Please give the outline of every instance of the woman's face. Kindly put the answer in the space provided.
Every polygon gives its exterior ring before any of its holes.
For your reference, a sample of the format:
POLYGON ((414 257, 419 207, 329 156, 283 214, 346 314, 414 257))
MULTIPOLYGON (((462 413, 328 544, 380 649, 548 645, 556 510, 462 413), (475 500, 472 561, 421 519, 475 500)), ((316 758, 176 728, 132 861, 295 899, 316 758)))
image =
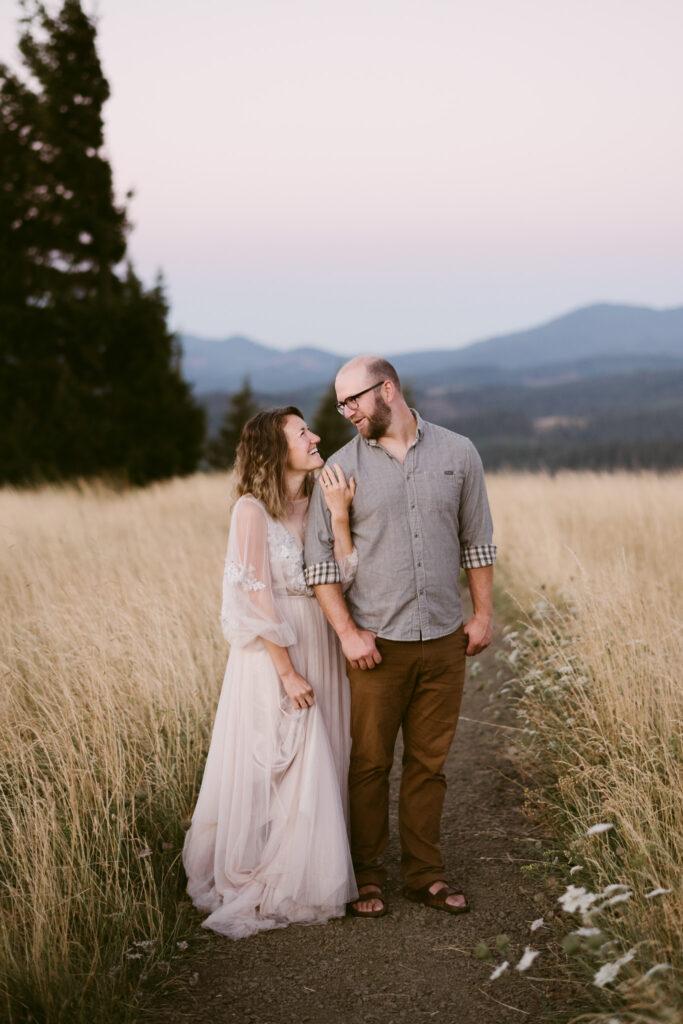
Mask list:
POLYGON ((291 415, 284 420, 283 429, 288 446, 287 469, 299 471, 310 471, 322 467, 324 461, 316 449, 320 438, 309 429, 304 420, 297 416, 291 415))

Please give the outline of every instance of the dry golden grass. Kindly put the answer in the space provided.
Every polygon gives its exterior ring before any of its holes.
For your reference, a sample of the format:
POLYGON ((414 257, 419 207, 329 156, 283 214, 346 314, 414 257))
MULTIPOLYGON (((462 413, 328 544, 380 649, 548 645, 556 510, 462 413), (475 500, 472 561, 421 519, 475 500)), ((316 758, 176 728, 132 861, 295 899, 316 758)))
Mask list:
MULTIPOLYGON (((121 494, 96 486, 0 492, 0 868, 0 1015, 12 1021, 134 1021, 137 984, 144 971, 152 983, 175 948, 188 914, 179 859, 186 821, 197 790, 227 652, 218 625, 221 571, 227 531, 228 481, 226 476, 197 477, 121 494)), ((573 856, 583 864, 587 884, 629 883, 635 896, 603 914, 622 951, 637 945, 637 956, 618 974, 630 987, 621 1002, 644 1005, 623 1022, 665 1021, 675 998, 674 972, 663 971, 643 981, 645 968, 663 958, 676 965, 674 946, 681 929, 681 903, 670 895, 644 900, 647 889, 677 886, 680 833, 680 677, 681 581, 677 563, 683 532, 682 477, 561 475, 555 478, 516 475, 492 477, 490 488, 501 554, 499 577, 526 611, 549 602, 533 625, 535 648, 519 636, 508 645, 526 689, 522 699, 549 784, 557 797, 555 816, 573 856), (603 820, 616 826, 610 833, 586 838, 587 827, 603 820)))
POLYGON ((11 1019, 92 1020, 103 989, 114 989, 122 1004, 111 1006, 112 1019, 121 1020, 142 968, 167 954, 176 937, 183 825, 192 804, 227 654, 218 621, 222 565, 227 531, 228 477, 197 477, 120 495, 96 486, 0 492, 0 570, 3 598, 0 614, 0 866, 3 879, 0 930, 0 1017, 11 1019))
POLYGON ((636 951, 608 987, 592 989, 598 1007, 616 1009, 624 1022, 678 1021, 682 1012, 680 939, 683 929, 681 850, 683 845, 682 730, 683 718, 681 644, 683 629, 683 582, 680 553, 683 548, 683 475, 565 474, 551 478, 543 475, 499 475, 489 481, 497 539, 502 551, 498 578, 530 619, 528 627, 509 637, 509 657, 516 673, 520 704, 554 818, 573 862, 584 866, 571 877, 571 884, 599 892, 609 885, 627 885, 632 895, 583 923, 598 926, 616 943, 596 954, 593 970, 631 950, 636 951), (589 827, 609 823, 610 830, 587 836, 589 827), (670 965, 645 978, 648 970, 664 962, 670 965), (673 890, 647 899, 645 894, 657 889, 673 890))

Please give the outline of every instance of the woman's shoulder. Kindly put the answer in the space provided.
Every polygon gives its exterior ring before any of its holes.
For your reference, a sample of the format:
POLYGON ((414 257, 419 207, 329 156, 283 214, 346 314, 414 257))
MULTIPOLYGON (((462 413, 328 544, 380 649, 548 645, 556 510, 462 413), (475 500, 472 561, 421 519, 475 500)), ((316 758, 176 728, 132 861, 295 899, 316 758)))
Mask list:
POLYGON ((249 493, 240 496, 233 505, 232 514, 233 518, 238 517, 242 519, 264 518, 268 519, 270 517, 263 501, 249 493))

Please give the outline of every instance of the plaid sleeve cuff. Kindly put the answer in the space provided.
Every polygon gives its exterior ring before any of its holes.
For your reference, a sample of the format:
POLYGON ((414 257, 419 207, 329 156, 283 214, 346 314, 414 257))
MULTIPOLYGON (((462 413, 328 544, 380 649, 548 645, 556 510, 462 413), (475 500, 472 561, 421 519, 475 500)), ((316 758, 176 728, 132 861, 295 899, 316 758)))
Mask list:
POLYGON ((475 545, 462 548, 460 560, 462 568, 467 569, 479 568, 494 564, 497 556, 497 549, 495 545, 475 545))
POLYGON ((315 563, 305 568, 305 579, 308 586, 312 586, 324 584, 341 583, 341 578, 339 568, 335 560, 331 561, 315 563))

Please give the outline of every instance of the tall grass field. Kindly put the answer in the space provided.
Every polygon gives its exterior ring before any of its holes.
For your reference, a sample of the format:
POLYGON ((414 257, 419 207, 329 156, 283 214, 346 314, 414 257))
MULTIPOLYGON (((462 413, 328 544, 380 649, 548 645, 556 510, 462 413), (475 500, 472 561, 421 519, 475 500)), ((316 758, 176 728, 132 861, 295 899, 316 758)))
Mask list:
MULTIPOLYGON (((98 484, 0 493, 0 1020, 66 1022, 139 1020, 140 1005, 181 959, 190 914, 180 859, 184 833, 199 784, 227 654, 218 619, 229 504, 229 477, 199 475, 138 491, 116 492, 98 484)), ((680 884, 681 806, 681 668, 683 476, 566 474, 555 476, 492 475, 489 485, 500 555, 497 583, 509 618, 505 646, 509 699, 517 701, 529 760, 544 796, 542 804, 566 853, 567 952, 574 954, 591 1008, 583 1020, 643 1024, 679 1020, 681 963, 677 947, 683 924, 680 884)))
POLYGON ((539 789, 540 801, 564 847, 566 886, 558 908, 568 916, 564 948, 576 957, 586 983, 585 1002, 596 1011, 580 1019, 611 1024, 675 1023, 683 1020, 681 937, 683 933, 683 650, 683 475, 563 474, 555 476, 511 474, 491 477, 490 492, 501 555, 497 584, 513 598, 518 624, 506 630, 507 663, 539 789))

